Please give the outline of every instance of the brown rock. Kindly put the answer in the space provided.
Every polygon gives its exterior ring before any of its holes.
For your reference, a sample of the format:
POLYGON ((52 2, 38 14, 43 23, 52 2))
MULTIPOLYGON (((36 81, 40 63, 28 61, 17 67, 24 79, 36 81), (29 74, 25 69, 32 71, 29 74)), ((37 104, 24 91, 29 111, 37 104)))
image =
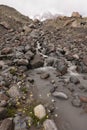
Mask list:
POLYGON ((85 96, 81 96, 79 97, 82 102, 87 103, 87 97, 85 96))
POLYGON ((0 127, 0 130, 14 130, 14 124, 12 119, 8 118, 8 119, 3 120, 0 127))
POLYGON ((12 50, 10 47, 5 47, 7 48, 2 49, 1 54, 3 55, 6 54, 4 55, 9 54, 13 51, 12 50))

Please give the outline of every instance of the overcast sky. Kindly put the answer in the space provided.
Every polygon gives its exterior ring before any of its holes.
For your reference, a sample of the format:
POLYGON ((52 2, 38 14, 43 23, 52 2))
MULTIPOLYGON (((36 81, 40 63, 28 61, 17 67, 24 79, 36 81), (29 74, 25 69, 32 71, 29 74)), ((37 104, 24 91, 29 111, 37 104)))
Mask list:
POLYGON ((41 14, 48 11, 54 14, 55 13, 67 15, 70 15, 73 11, 77 11, 81 13, 83 15, 87 16, 87 0, 0 0, 0 4, 5 4, 13 7, 20 11, 22 13, 29 16, 29 15, 31 16, 35 16, 37 14, 41 14))

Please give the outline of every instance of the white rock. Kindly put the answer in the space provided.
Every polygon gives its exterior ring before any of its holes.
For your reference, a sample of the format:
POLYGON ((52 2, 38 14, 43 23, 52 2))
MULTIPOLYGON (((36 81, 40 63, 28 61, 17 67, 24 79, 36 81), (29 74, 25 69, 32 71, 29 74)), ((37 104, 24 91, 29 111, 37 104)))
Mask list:
POLYGON ((53 123, 55 122, 49 119, 48 119, 46 120, 45 120, 43 124, 44 128, 44 130, 58 130, 55 123, 53 123))
POLYGON ((36 106, 34 109, 34 113, 37 118, 41 119, 45 117, 46 115, 46 111, 44 106, 40 104, 41 105, 36 106))

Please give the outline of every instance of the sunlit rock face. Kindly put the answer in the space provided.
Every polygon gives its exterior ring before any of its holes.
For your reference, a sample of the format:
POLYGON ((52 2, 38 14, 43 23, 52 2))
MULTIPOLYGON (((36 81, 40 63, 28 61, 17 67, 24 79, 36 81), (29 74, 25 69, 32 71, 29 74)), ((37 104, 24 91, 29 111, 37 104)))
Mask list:
POLYGON ((45 17, 48 18, 52 17, 53 19, 54 15, 59 15, 57 14, 71 16, 71 13, 75 11, 75 12, 79 12, 81 15, 86 16, 87 16, 87 7, 86 9, 87 2, 86 0, 82 1, 83 0, 60 0, 62 1, 58 0, 50 0, 52 1, 48 0, 25 0, 27 1, 23 0, 20 1, 16 0, 0 0, 0 4, 3 4, 8 5, 15 8, 22 13, 32 18, 35 18, 44 19, 45 17))

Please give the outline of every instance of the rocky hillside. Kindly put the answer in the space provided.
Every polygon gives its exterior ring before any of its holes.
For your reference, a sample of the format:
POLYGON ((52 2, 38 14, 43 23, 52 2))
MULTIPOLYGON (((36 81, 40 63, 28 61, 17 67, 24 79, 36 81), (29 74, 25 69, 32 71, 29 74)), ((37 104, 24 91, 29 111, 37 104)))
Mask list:
POLYGON ((60 16, 56 18, 46 20, 42 22, 37 19, 33 20, 29 19, 28 17, 24 16, 14 9, 0 4, 0 130, 79 130, 86 130, 87 126, 87 18, 83 18, 78 12, 73 12, 71 17, 60 16))
POLYGON ((23 26, 25 24, 29 24, 33 21, 32 20, 28 18, 28 17, 21 14, 16 10, 11 7, 6 6, 2 5, 0 5, 0 24, 2 24, 7 23, 5 24, 9 27, 15 28, 13 29, 17 28, 16 29, 22 25, 23 26))

